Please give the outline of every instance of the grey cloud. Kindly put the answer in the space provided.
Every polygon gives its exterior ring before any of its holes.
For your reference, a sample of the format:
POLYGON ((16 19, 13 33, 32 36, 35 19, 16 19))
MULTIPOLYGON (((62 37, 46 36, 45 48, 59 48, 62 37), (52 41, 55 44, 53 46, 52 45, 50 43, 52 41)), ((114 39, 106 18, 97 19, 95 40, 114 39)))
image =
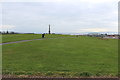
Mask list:
POLYGON ((32 32, 30 31, 37 32, 46 32, 48 27, 48 24, 51 24, 53 32, 72 32, 77 29, 90 28, 97 28, 95 27, 101 28, 105 27, 108 28, 112 28, 113 26, 118 27, 115 25, 110 23, 117 22, 117 18, 118 16, 113 13, 117 11, 117 7, 116 3, 98 3, 96 4, 80 2, 82 3, 67 3, 47 2, 33 3, 35 2, 29 3, 25 2, 27 3, 5 3, 3 6, 3 18, 4 24, 11 24, 16 26, 16 28, 15 30, 23 32, 27 31, 28 32, 32 32))

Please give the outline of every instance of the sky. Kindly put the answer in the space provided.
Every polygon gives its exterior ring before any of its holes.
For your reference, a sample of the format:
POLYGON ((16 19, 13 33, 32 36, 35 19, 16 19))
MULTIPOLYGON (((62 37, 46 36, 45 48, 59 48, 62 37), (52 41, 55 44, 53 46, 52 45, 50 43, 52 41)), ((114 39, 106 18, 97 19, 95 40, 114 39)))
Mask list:
POLYGON ((4 0, 4 1, 0 3, 0 19, 1 17, 0 26, 0 30, 4 31, 8 30, 10 31, 21 32, 25 32, 30 33, 28 32, 41 33, 47 33, 49 24, 51 25, 51 32, 54 33, 74 33, 93 32, 117 32, 118 30, 118 0, 55 0, 57 1, 53 0, 11 0, 11 2, 7 1, 9 0, 4 0))

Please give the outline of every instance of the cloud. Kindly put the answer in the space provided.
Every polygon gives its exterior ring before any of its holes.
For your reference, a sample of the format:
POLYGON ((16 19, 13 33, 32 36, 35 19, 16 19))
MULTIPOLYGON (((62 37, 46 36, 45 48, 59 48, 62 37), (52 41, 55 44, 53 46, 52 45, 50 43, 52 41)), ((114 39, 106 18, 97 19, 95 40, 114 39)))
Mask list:
POLYGON ((92 28, 90 29, 81 29, 82 31, 89 32, 104 32, 108 30, 101 28, 92 28))
MULTIPOLYGON (((66 3, 62 0, 56 0, 58 1, 62 1, 64 2, 58 3, 59 2, 54 2, 48 3, 50 2, 31 3, 27 2, 19 3, 4 3, 3 6, 3 19, 2 19, 4 24, 13 24, 17 26, 14 30, 22 32, 44 32, 48 31, 48 24, 51 24, 51 28, 52 32, 74 32, 72 31, 81 32, 85 32, 90 31, 94 32, 101 31, 106 31, 110 30, 111 31, 116 29, 117 32, 117 26, 118 28, 117 22, 118 18, 117 11, 117 3, 111 2, 109 2, 114 0, 107 1, 109 0, 96 0, 96 5, 92 0, 79 0, 82 2, 74 3, 66 3), (89 1, 92 1, 92 2, 89 3, 89 1), (99 2, 101 3, 98 3, 99 2)), ((11 28, 12 29, 15 27, 11 28)), ((66 1, 68 0, 64 0, 66 1)), ((78 0, 74 0, 76 1, 78 0)))
POLYGON ((120 0, 73 0, 75 1, 71 0, 1 0, 0 2, 68 2, 66 3, 73 2, 86 2, 93 3, 97 3, 110 2, 118 2, 120 0))
POLYGON ((110 28, 109 30, 105 28, 87 28, 85 29, 79 29, 74 32, 113 32, 110 28))
POLYGON ((99 3, 112 2, 118 2, 120 0, 80 0, 80 1, 92 3, 99 3))
POLYGON ((0 25, 0 30, 10 30, 14 28, 16 27, 13 25, 0 25))

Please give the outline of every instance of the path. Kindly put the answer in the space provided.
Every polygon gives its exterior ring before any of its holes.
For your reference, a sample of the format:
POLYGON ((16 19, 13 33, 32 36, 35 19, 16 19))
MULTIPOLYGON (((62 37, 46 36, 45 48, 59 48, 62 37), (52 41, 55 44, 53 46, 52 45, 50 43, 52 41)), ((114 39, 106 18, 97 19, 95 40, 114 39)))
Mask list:
MULTIPOLYGON (((38 39, 26 40, 16 41, 12 42, 0 43, 0 45, 10 44, 15 43, 25 42, 37 40, 41 40, 52 39, 59 39, 57 38, 44 38, 42 39, 38 39)), ((76 38, 74 37, 66 37, 69 38, 76 38)), ((66 38, 64 37, 58 37, 61 38, 66 38)))

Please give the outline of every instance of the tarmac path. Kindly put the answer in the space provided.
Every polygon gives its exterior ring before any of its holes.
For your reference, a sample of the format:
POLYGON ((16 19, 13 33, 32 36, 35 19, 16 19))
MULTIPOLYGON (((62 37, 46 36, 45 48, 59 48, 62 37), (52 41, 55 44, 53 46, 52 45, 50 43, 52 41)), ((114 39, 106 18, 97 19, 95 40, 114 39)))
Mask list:
MULTIPOLYGON (((15 43, 27 42, 30 41, 41 40, 54 39, 59 39, 57 38, 40 38, 42 39, 38 39, 26 40, 16 41, 12 42, 0 43, 0 45, 10 44, 15 43)), ((66 37, 69 38, 76 38, 74 37, 66 37)), ((65 37, 58 37, 61 38, 67 38, 65 37)))

